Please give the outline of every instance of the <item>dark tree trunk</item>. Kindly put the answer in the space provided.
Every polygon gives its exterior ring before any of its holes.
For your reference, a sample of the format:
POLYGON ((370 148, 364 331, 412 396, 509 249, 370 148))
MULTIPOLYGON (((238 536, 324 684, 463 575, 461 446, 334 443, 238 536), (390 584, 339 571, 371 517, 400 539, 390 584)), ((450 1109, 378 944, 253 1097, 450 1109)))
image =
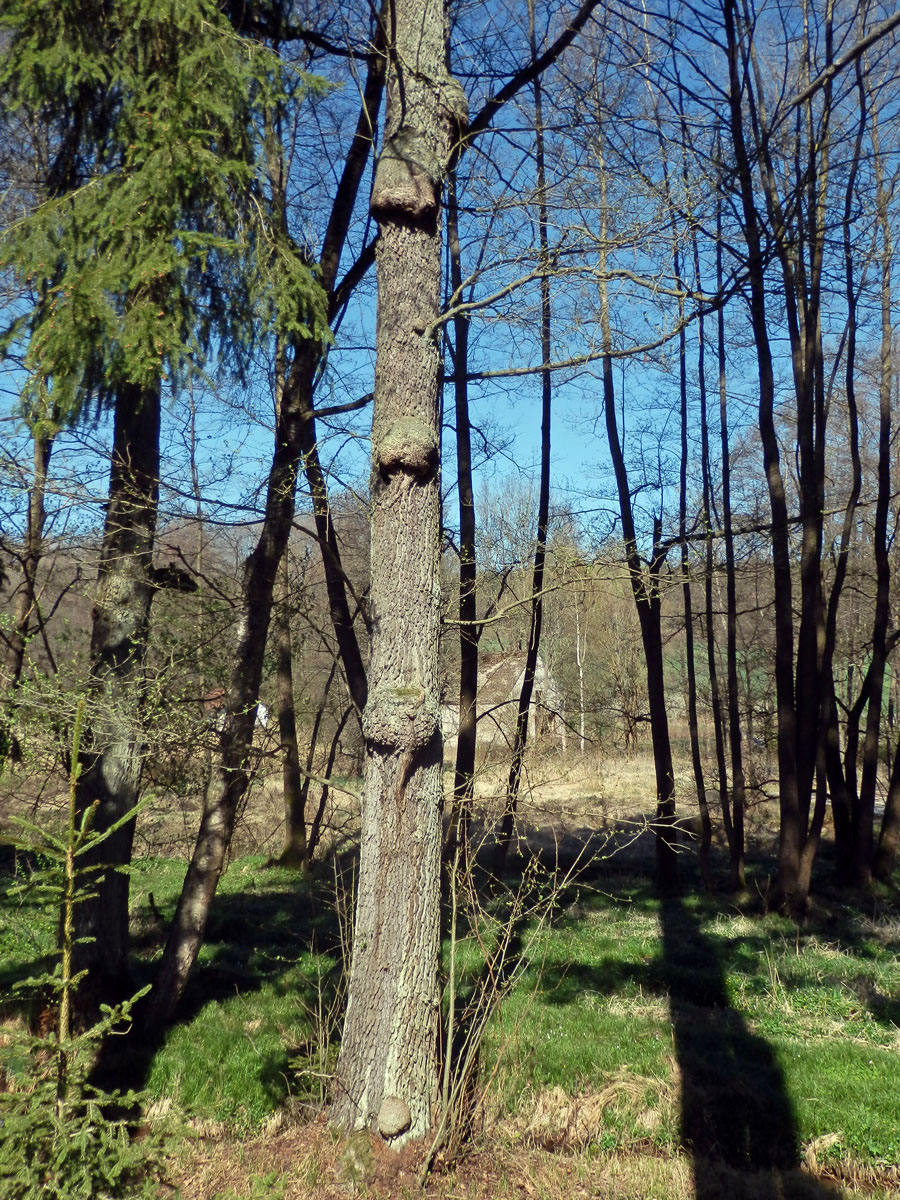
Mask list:
POLYGON ((30 491, 25 534, 20 560, 22 579, 17 592, 11 631, 5 635, 6 651, 4 658, 4 670, 6 686, 9 693, 16 687, 21 677, 28 638, 38 614, 37 585, 37 571, 43 554, 43 537, 46 518, 45 505, 46 488, 54 437, 38 429, 33 432, 33 453, 34 475, 30 491))
POLYGON ((244 562, 233 669, 226 696, 223 720, 195 846, 160 966, 144 1012, 148 1027, 161 1028, 171 1020, 201 946, 210 909, 232 837, 237 809, 249 783, 248 762, 257 708, 276 574, 287 544, 293 520, 295 490, 300 458, 301 429, 304 420, 290 376, 285 387, 276 427, 276 446, 268 481, 264 516, 257 546, 244 562))
POLYGON ((825 682, 830 691, 823 715, 825 765, 830 795, 836 859, 835 872, 837 882, 841 884, 849 883, 851 874, 851 799, 845 772, 841 757, 840 737, 833 675, 825 682))
POLYGON ((616 414, 612 358, 612 337, 606 271, 607 206, 605 169, 601 150, 600 159, 601 201, 601 237, 600 266, 601 331, 604 353, 602 361, 603 398, 607 441, 614 470, 627 566, 639 621, 646 668, 656 787, 656 809, 654 827, 656 854, 656 883, 661 894, 673 894, 678 890, 679 878, 676 836, 673 827, 676 812, 674 773, 665 696, 664 666, 662 648, 660 576, 666 558, 659 548, 660 528, 658 520, 654 524, 651 558, 646 570, 639 554, 628 477, 616 414))
POLYGON ((655 826, 657 887, 662 894, 671 895, 679 889, 679 879, 676 838, 672 827, 676 814, 674 772, 666 706, 663 649, 661 626, 661 599, 657 590, 653 595, 645 595, 637 602, 647 674, 649 711, 657 795, 655 826))
MULTIPOLYGON (((541 458, 536 537, 532 576, 529 636, 521 691, 518 702, 511 763, 508 776, 504 813, 498 833, 492 870, 497 877, 503 874, 512 836, 527 742, 529 717, 538 662, 543 616, 543 591, 549 518, 552 382, 549 370, 544 370, 541 377, 542 396, 541 411, 541 458)), ((551 356, 551 336, 550 263, 541 84, 536 79, 533 84, 535 109, 536 173, 538 200, 539 249, 542 272, 540 283, 541 322, 540 339, 542 363, 549 363, 551 356)), ((532 58, 537 58, 532 6, 530 10, 532 58)))
POLYGON ((340 546, 331 513, 325 476, 318 453, 318 440, 313 405, 313 391, 316 371, 321 362, 318 350, 300 346, 297 351, 297 374, 298 396, 304 418, 301 428, 302 465, 312 503, 314 520, 321 555, 330 615, 338 647, 338 652, 350 695, 359 719, 365 707, 368 691, 367 675, 348 597, 346 576, 343 567, 340 546))
MULTIPOLYGON (((726 666, 728 723, 732 776, 731 809, 729 815, 727 789, 722 795, 723 820, 729 847, 731 886, 737 891, 745 885, 744 857, 744 817, 746 794, 742 745, 737 658, 737 620, 736 573, 730 483, 731 470, 727 413, 726 349, 723 307, 719 307, 717 318, 718 372, 722 483, 722 508, 726 580, 726 666)), ((717 290, 720 295, 723 289, 721 236, 717 241, 716 258, 717 290)), ((717 214, 717 224, 721 222, 721 210, 717 214)))
MULTIPOLYGON (((306 772, 301 785, 301 800, 305 814, 320 731, 330 692, 337 670, 338 663, 336 658, 330 668, 316 713, 310 738, 306 761, 306 772)), ((321 786, 320 801, 311 828, 306 853, 307 862, 311 862, 317 843, 329 786, 325 781, 321 786)), ((328 781, 333 766, 339 739, 345 723, 349 716, 355 710, 352 704, 339 721, 336 733, 333 738, 324 779, 328 781)))
MULTIPOLYGON (((706 792, 699 737, 695 648, 692 599, 686 536, 683 530, 681 549, 682 592, 685 627, 685 648, 688 694, 688 720, 691 755, 701 826, 701 837, 699 850, 701 875, 706 887, 710 885, 709 857, 711 844, 711 821, 706 792)), ((686 500, 685 471, 683 466, 682 498, 686 500)), ((687 447, 685 435, 682 446, 683 453, 686 457, 687 447)), ((682 505, 682 514, 686 509, 682 505)))
MULTIPOLYGON (((116 824, 137 805, 144 752, 142 709, 145 693, 143 673, 154 585, 152 562, 159 487, 160 387, 121 386, 116 393, 109 493, 92 623, 89 707, 82 742, 82 772, 78 782, 76 801, 79 815, 96 805, 91 827, 100 832, 116 824)), ((129 874, 117 869, 130 863, 135 820, 129 820, 78 862, 81 868, 98 868, 92 887, 93 896, 75 907, 75 938, 91 940, 76 947, 76 970, 87 968, 111 995, 121 989, 127 969, 129 942, 128 910, 129 874)))
MULTIPOLYGON (((213 899, 231 841, 236 813, 249 781, 247 769, 272 606, 275 575, 288 542, 295 509, 295 492, 299 469, 315 438, 311 386, 321 359, 321 346, 298 339, 277 415, 274 453, 267 486, 265 512, 257 545, 244 564, 234 666, 226 697, 225 713, 217 753, 206 791, 200 828, 162 960, 143 1013, 145 1027, 159 1030, 172 1018, 200 948, 213 899)), ((362 175, 372 142, 372 132, 381 94, 384 66, 379 37, 369 67, 357 130, 340 179, 320 259, 320 283, 332 299, 337 272, 362 175)), ((347 678, 360 682, 351 664, 347 678)), ((330 560, 323 555, 327 574, 330 560)))
POLYGON ((281 594, 276 605, 276 668, 279 731, 282 757, 283 796, 285 819, 285 836, 280 861, 284 865, 303 868, 307 865, 307 835, 305 815, 306 790, 300 768, 294 695, 292 634, 291 630, 289 553, 286 546, 281 568, 282 574, 281 594))
MULTIPOLYGON (((683 609, 685 630, 685 650, 688 696, 688 723, 692 765, 701 827, 699 853, 701 876, 704 886, 708 888, 711 884, 709 861, 711 842, 711 823, 706 791, 699 736, 695 647, 692 595, 689 562, 687 519, 688 429, 687 337, 684 325, 684 301, 680 299, 678 316, 681 327, 679 334, 679 382, 681 451, 679 477, 679 530, 683 609)), ((673 240, 673 256, 675 277, 679 288, 683 288, 681 257, 676 236, 673 240)), ((671 198, 665 162, 665 147, 663 142, 661 148, 664 171, 666 175, 666 193, 671 207, 671 198)), ((703 359, 701 352, 700 367, 701 375, 703 359)), ((704 488, 704 496, 708 496, 708 488, 704 488)))
POLYGON ((442 178, 465 120, 465 96, 446 71, 444 11, 440 0, 395 0, 389 5, 390 61, 385 138, 374 181, 371 209, 379 224, 375 394, 372 435, 371 504, 371 680, 363 724, 366 746, 359 880, 347 1006, 331 1116, 345 1129, 375 1127, 396 1146, 429 1132, 437 1090, 438 965, 442 786, 438 674, 440 606, 439 406, 441 269, 440 192, 442 178))
POLYGON ((29 498, 24 541, 19 561, 22 577, 15 600, 12 626, 5 638, 4 670, 6 694, 0 714, 0 773, 9 754, 17 752, 14 725, 14 695, 21 679, 28 640, 34 628, 42 625, 38 600, 37 573, 43 554, 43 538, 46 519, 45 502, 48 475, 54 437, 42 429, 43 422, 36 422, 32 431, 34 472, 29 498))
POLYGON ((877 115, 872 113, 872 135, 876 184, 876 203, 882 243, 881 265, 881 331, 879 400, 878 480, 873 542, 876 571, 876 592, 872 631, 870 670, 872 678, 863 748, 863 765, 860 791, 853 822, 853 879, 857 886, 866 886, 871 882, 874 852, 874 809, 880 753, 884 682, 887 657, 887 637, 890 614, 890 588, 891 574, 889 556, 888 519, 891 495, 892 387, 893 380, 892 359, 893 327, 891 274, 892 268, 892 239, 889 208, 890 199, 885 183, 879 143, 877 115))
POLYGON ((327 781, 331 779, 337 752, 344 727, 354 710, 352 706, 345 709, 340 718, 332 738, 327 761, 324 772, 324 781, 321 788, 320 797, 316 812, 310 826, 308 846, 308 857, 311 862, 318 847, 321 835, 322 825, 329 793, 329 785, 327 781))
POLYGON ((877 850, 873 870, 874 877, 885 883, 890 882, 895 867, 898 844, 900 840, 900 745, 899 743, 894 756, 877 850))
POLYGON ((743 232, 747 247, 747 273, 750 315, 759 374, 759 426, 772 517, 771 534, 773 569, 775 642, 775 672, 780 823, 777 877, 772 901, 778 906, 791 906, 796 889, 805 834, 797 763, 797 727, 794 687, 794 637, 793 590, 789 541, 787 504, 775 420, 775 382, 767 319, 765 270, 759 219, 755 201, 752 169, 744 136, 744 66, 735 0, 725 0, 723 7, 729 69, 729 124, 743 216, 743 232))
MULTIPOLYGON (((471 806, 474 792, 477 734, 477 702, 479 633, 477 625, 477 569, 475 503, 472 475, 471 442, 467 377, 469 320, 466 312, 454 316, 454 387, 456 430, 458 503, 460 535, 459 555, 460 679, 457 740, 452 814, 445 857, 450 862, 459 844, 463 858, 467 855, 471 806)), ((447 217, 451 289, 461 300, 462 270, 458 223, 458 203, 455 171, 449 180, 447 217)))

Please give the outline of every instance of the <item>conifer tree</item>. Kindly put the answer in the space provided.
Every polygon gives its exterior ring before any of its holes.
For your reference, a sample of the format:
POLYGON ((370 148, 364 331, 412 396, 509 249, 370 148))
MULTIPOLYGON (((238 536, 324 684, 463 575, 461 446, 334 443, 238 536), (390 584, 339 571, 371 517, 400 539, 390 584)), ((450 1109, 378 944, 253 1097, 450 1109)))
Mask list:
MULTIPOLYGON (((284 329, 309 336, 325 328, 324 305, 311 273, 267 222, 257 159, 259 115, 279 87, 276 59, 238 36, 210 0, 92 0, 70 5, 12 0, 0 20, 9 43, 0 65, 0 84, 7 113, 27 112, 46 123, 53 152, 48 169, 47 200, 3 233, 0 260, 30 291, 32 302, 7 326, 0 349, 17 348, 26 371, 21 404, 26 414, 48 397, 63 420, 72 423, 105 407, 115 414, 110 481, 92 629, 90 667, 91 708, 84 743, 78 801, 81 812, 96 803, 95 829, 109 828, 137 803, 143 753, 141 726, 151 602, 161 578, 152 565, 159 483, 159 433, 162 390, 205 368, 213 352, 241 371, 260 318, 278 312, 284 329)), ((79 931, 89 964, 110 981, 120 978, 127 954, 128 876, 114 869, 100 872, 94 901, 79 906, 79 931)), ((124 824, 103 845, 104 863, 118 868, 130 860, 133 822, 124 824)))

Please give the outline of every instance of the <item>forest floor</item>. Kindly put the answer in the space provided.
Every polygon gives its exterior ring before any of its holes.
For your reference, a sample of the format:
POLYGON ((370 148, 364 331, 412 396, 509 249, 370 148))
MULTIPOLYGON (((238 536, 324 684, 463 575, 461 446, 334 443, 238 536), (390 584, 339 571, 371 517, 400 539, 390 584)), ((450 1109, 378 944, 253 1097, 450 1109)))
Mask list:
MULTIPOLYGON (((743 895, 699 892, 690 832, 684 838, 685 899, 661 903, 646 880, 652 857, 648 761, 634 757, 596 771, 544 763, 522 798, 522 840, 503 889, 481 891, 458 940, 458 999, 470 998, 481 974, 479 941, 508 937, 511 990, 485 1038, 471 1135, 420 1184, 421 1145, 393 1154, 364 1137, 342 1142, 321 1115, 340 1026, 342 952, 346 946, 352 873, 352 798, 347 796, 334 856, 305 879, 268 862, 265 803, 244 816, 241 850, 258 852, 233 860, 221 883, 201 957, 176 1025, 131 1080, 148 1096, 148 1127, 163 1139, 154 1196, 196 1200, 334 1200, 354 1194, 387 1200, 489 1200, 494 1197, 633 1200, 817 1200, 900 1197, 900 904, 892 892, 850 897, 829 891, 827 844, 814 909, 801 927, 765 910, 764 896, 773 828, 765 803, 751 811, 750 885, 743 895), (527 867, 526 843, 544 865, 527 867)), ((179 890, 184 863, 147 854, 136 862, 131 882, 136 986, 149 979, 179 890)), ((0 907, 0 989, 53 954, 54 914, 25 904, 0 907)), ((503 776, 485 771, 478 790, 487 829, 503 795, 503 776)))

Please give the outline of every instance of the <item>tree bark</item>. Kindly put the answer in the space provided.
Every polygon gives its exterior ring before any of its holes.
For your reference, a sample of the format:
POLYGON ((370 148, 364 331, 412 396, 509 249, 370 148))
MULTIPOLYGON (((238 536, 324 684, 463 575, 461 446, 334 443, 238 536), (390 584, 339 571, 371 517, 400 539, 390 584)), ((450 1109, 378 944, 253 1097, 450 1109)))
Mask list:
POLYGON ((203 940, 209 912, 232 837, 237 809, 249 782, 248 761, 256 715, 276 574, 285 550, 293 520, 303 417, 290 376, 286 383, 276 426, 275 449, 267 486, 265 512, 257 545, 244 562, 232 675, 228 686, 219 743, 206 791, 199 832, 161 962, 142 1018, 150 1030, 164 1027, 174 1013, 203 940))
POLYGON ((282 757, 283 796, 285 819, 285 839, 280 861, 284 865, 303 868, 307 865, 307 836, 305 814, 306 790, 301 776, 294 695, 292 635, 290 617, 290 579, 288 551, 286 547, 281 566, 282 577, 281 592, 276 608, 276 667, 279 729, 282 757))
MULTIPOLYGON (((91 633, 90 699, 81 754, 82 771, 77 785, 76 802, 79 817, 96 804, 92 827, 97 831, 108 829, 136 806, 143 761, 142 709, 146 691, 143 673, 154 587, 152 563, 159 485, 160 389, 123 384, 116 393, 109 492, 91 633)), ((91 940, 76 945, 76 970, 88 969, 110 995, 120 989, 127 971, 129 875, 118 868, 129 864, 135 824, 132 819, 111 834, 100 846, 80 858, 78 867, 96 869, 90 896, 75 908, 75 938, 91 940)))
POLYGON ((441 295, 440 185, 466 117, 464 93, 447 73, 444 12, 441 0, 394 0, 389 5, 390 59, 385 137, 376 172, 370 208, 380 225, 377 265, 378 288, 371 484, 371 680, 363 724, 366 745, 359 880, 347 1006, 331 1117, 344 1128, 377 1128, 396 1147, 428 1133, 437 1092, 438 969, 442 787, 438 663, 440 610, 439 379, 439 322, 441 295))
MULTIPOLYGON (((743 888, 745 881, 744 858, 744 815, 746 796, 740 716, 737 656, 737 619, 736 572, 730 484, 731 470, 727 410, 726 365, 726 346, 723 308, 719 307, 717 319, 718 372, 722 484, 722 501, 726 580, 726 665, 728 724, 732 774, 731 813, 727 813, 727 795, 723 793, 723 820, 729 845, 731 884, 735 890, 743 888)), ((722 245, 721 236, 717 239, 716 254, 717 292, 721 295, 723 288, 722 245)), ((721 207, 717 211, 717 227, 721 224, 721 207)))
POLYGON ((882 242, 881 266, 881 328, 879 402, 878 478, 873 543, 876 571, 876 593, 871 645, 872 686, 868 706, 860 792, 853 825, 853 878, 858 887, 871 883, 874 852, 874 810, 881 739, 882 711, 890 604, 891 571, 889 558, 888 519, 891 494, 892 392, 893 376, 892 347, 893 343, 892 312, 892 238, 889 210, 890 201, 880 152, 877 113, 872 111, 873 160, 876 183, 876 206, 882 242))
POLYGON ((805 830, 803 821, 797 755, 797 726, 794 686, 794 638, 793 589, 788 530, 787 503, 775 419, 775 381, 767 318, 765 268, 760 223, 755 201, 752 169, 745 139, 744 64, 736 0, 724 0, 723 8, 729 75, 729 129, 734 152, 746 243, 750 317, 759 371, 759 425, 772 519, 771 528, 775 629, 775 669, 780 819, 777 881, 772 899, 777 906, 791 906, 796 889, 805 830))
POLYGON ((885 883, 890 881, 894 870, 900 833, 900 744, 894 756, 877 850, 873 870, 874 877, 885 883))
MULTIPOLYGON (((855 805, 857 772, 856 767, 861 704, 852 705, 847 715, 846 729, 847 761, 841 761, 837 703, 833 665, 837 641, 838 606, 846 577, 862 482, 862 470, 859 445, 859 422, 856 395, 857 321, 858 298, 855 281, 852 217, 858 200, 855 184, 860 162, 866 111, 865 92, 861 65, 857 63, 856 73, 860 107, 860 115, 852 160, 844 195, 843 244, 847 314, 844 376, 848 418, 848 439, 851 467, 850 489, 845 507, 834 578, 827 606, 823 663, 821 708, 823 765, 830 793, 836 860, 836 877, 840 883, 848 883, 853 873, 853 813, 855 805)), ((848 701, 852 689, 851 674, 848 670, 848 701)))
POLYGON ((323 777, 325 781, 322 785, 317 809, 310 826, 307 855, 310 862, 313 859, 320 841, 322 825, 329 793, 329 786, 327 781, 331 779, 342 732, 354 709, 352 705, 344 709, 339 719, 334 733, 333 733, 323 777))
MULTIPOLYGON (((687 535, 688 413, 687 366, 687 337, 684 325, 684 299, 679 297, 678 313, 680 327, 678 343, 679 357, 680 442, 679 489, 679 519, 680 561, 685 638, 689 741, 701 828, 699 855, 701 877, 704 887, 709 888, 711 884, 709 861, 711 842, 711 821, 707 798, 699 737, 695 645, 692 596, 687 535)), ((657 125, 667 202, 672 210, 672 201, 665 145, 661 127, 657 125)), ((677 237, 677 230, 673 224, 673 262, 675 277, 679 287, 683 287, 681 255, 677 237)), ((699 366, 702 373, 703 358, 701 349, 699 366)), ((708 487, 704 487, 704 504, 708 496, 708 487)))
POLYGON ((14 727, 14 695, 22 675, 27 644, 35 622, 42 628, 38 597, 37 573, 43 554, 43 538, 46 519, 45 500, 49 468, 53 445, 53 434, 46 432, 42 422, 35 421, 32 429, 34 473, 30 490, 24 542, 20 559, 22 577, 15 603, 12 625, 9 634, 5 635, 6 648, 4 663, 6 695, 0 719, 0 772, 11 753, 18 753, 14 727))

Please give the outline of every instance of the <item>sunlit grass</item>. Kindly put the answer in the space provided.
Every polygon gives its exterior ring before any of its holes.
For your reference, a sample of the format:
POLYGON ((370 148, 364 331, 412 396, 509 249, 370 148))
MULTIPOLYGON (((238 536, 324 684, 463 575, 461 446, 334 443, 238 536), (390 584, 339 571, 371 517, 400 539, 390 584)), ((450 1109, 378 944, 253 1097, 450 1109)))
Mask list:
MULTIPOLYGON (((570 1096, 608 1094, 595 1146, 606 1154, 653 1145, 659 1152, 677 1154, 681 1139, 680 1096, 691 1068, 683 1060, 685 1031, 709 1038, 709 1063, 743 1073, 741 1085, 752 1089, 756 1052, 771 1062, 759 1080, 780 1079, 800 1149, 829 1134, 828 1159, 846 1164, 900 1165, 900 1071, 900 923, 890 910, 865 918, 834 905, 827 916, 800 929, 780 917, 727 905, 720 897, 689 897, 678 907, 677 926, 643 881, 623 877, 604 880, 600 891, 583 882, 559 900, 550 922, 533 939, 528 926, 522 931, 523 963, 513 991, 489 1029, 481 1071, 494 1074, 492 1110, 526 1122, 537 1097, 556 1086, 570 1096)), ((278 1113, 321 1098, 322 1075, 333 1066, 339 1022, 333 1006, 340 979, 342 930, 333 910, 334 881, 327 872, 309 881, 257 858, 233 862, 221 882, 200 961, 185 997, 182 1015, 152 1059, 145 1082, 150 1097, 184 1114, 245 1133, 260 1129, 278 1113)), ((131 882, 138 980, 150 979, 183 878, 184 866, 167 860, 138 863, 131 882)), ((6 985, 53 945, 54 918, 28 902, 4 905, 0 920, 6 985)), ((481 969, 476 946, 470 939, 457 948, 462 997, 481 969)))

